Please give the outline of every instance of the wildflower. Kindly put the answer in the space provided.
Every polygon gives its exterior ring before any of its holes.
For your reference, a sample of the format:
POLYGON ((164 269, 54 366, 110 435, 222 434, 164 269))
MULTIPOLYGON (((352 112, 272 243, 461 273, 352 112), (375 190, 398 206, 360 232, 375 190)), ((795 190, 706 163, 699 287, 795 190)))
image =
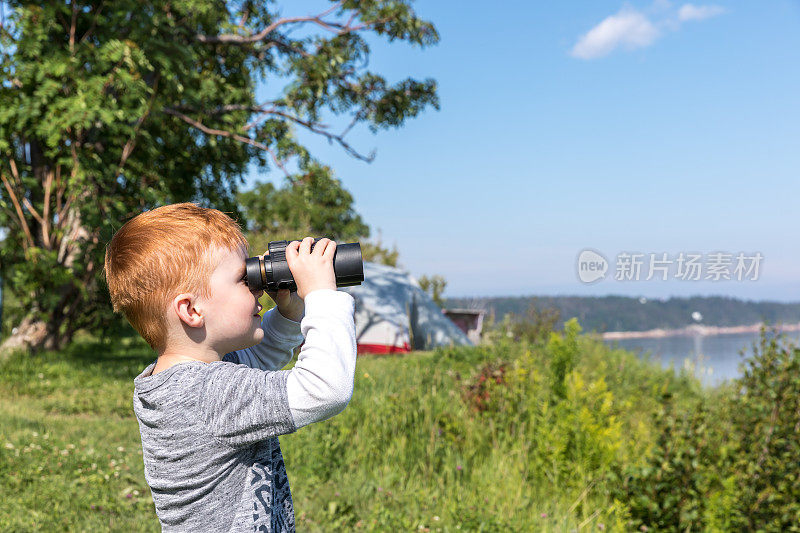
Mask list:
POLYGON ((5 444, 5 448, 8 449, 14 449, 14 445, 12 443, 8 442, 5 444))
POLYGON ((457 465, 456 469, 459 471, 463 470, 462 469, 462 466, 461 465, 457 465))
POLYGON ((440 519, 440 517, 438 516, 434 516, 433 519, 435 521, 439 521, 440 519))
POLYGON ((124 452, 125 450, 125 448, 121 446, 119 446, 118 448, 117 446, 117 451, 120 452, 124 452))
POLYGON ((364 374, 364 378, 369 378, 369 374, 365 372, 364 374))
POLYGON ((540 517, 543 518, 547 518, 548 514, 546 513, 541 513, 540 517))

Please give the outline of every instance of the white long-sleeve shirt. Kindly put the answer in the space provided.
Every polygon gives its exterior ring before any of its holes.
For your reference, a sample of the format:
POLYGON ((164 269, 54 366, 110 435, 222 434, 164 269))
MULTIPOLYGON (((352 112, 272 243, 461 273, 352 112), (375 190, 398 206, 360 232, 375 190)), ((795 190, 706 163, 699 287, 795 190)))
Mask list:
POLYGON ((352 397, 356 359, 356 344, 354 320, 354 299, 350 294, 330 289, 321 289, 310 292, 304 299, 305 312, 299 323, 283 317, 276 307, 265 313, 262 319, 262 328, 265 332, 263 340, 255 346, 234 352, 238 357, 241 364, 264 370, 279 370, 291 360, 294 348, 304 342, 295 365, 287 377, 286 387, 290 412, 297 428, 332 417, 344 409, 352 397))

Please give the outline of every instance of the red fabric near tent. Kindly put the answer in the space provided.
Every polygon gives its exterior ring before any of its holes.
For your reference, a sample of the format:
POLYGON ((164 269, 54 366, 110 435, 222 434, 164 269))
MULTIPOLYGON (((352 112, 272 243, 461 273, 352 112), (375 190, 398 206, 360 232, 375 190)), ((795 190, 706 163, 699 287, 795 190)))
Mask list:
POLYGON ((405 353, 411 352, 410 347, 407 343, 402 346, 395 346, 375 344, 357 344, 357 353, 360 354, 364 353, 375 354, 405 353))

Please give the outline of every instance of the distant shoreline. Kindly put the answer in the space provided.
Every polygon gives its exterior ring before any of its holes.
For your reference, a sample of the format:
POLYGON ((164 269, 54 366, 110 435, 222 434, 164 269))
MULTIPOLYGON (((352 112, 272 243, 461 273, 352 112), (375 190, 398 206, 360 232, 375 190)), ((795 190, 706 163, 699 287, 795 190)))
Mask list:
MULTIPOLYGON (((643 331, 618 331, 606 332, 601 334, 603 340, 615 340, 649 338, 657 338, 681 336, 708 336, 749 333, 758 333, 764 324, 760 322, 751 325, 731 326, 726 327, 716 326, 692 325, 683 328, 673 329, 655 329, 643 331)), ((800 331, 800 323, 784 324, 771 325, 782 332, 795 332, 800 331)))

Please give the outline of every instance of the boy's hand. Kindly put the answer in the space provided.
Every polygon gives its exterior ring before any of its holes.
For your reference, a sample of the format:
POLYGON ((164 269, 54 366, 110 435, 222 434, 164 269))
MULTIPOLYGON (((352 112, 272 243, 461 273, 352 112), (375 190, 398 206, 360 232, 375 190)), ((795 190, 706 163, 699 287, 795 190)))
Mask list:
POLYGON ((275 303, 281 315, 288 319, 296 322, 300 322, 304 313, 304 301, 298 296, 296 292, 291 292, 287 289, 281 289, 277 291, 265 291, 275 303))
MULTIPOLYGON (((298 296, 296 292, 291 292, 287 289, 281 289, 277 291, 265 291, 270 298, 274 301, 278 310, 283 317, 296 322, 300 322, 304 314, 304 301, 298 296)), ((268 251, 258 257, 262 260, 269 255, 268 251)))
POLYGON ((319 240, 311 252, 311 245, 315 239, 311 237, 305 237, 302 242, 293 241, 287 245, 285 252, 288 265, 297 286, 297 296, 304 300, 306 295, 314 290, 321 289, 331 289, 336 290, 336 281, 333 266, 333 258, 336 247, 336 243, 327 238, 319 240))

